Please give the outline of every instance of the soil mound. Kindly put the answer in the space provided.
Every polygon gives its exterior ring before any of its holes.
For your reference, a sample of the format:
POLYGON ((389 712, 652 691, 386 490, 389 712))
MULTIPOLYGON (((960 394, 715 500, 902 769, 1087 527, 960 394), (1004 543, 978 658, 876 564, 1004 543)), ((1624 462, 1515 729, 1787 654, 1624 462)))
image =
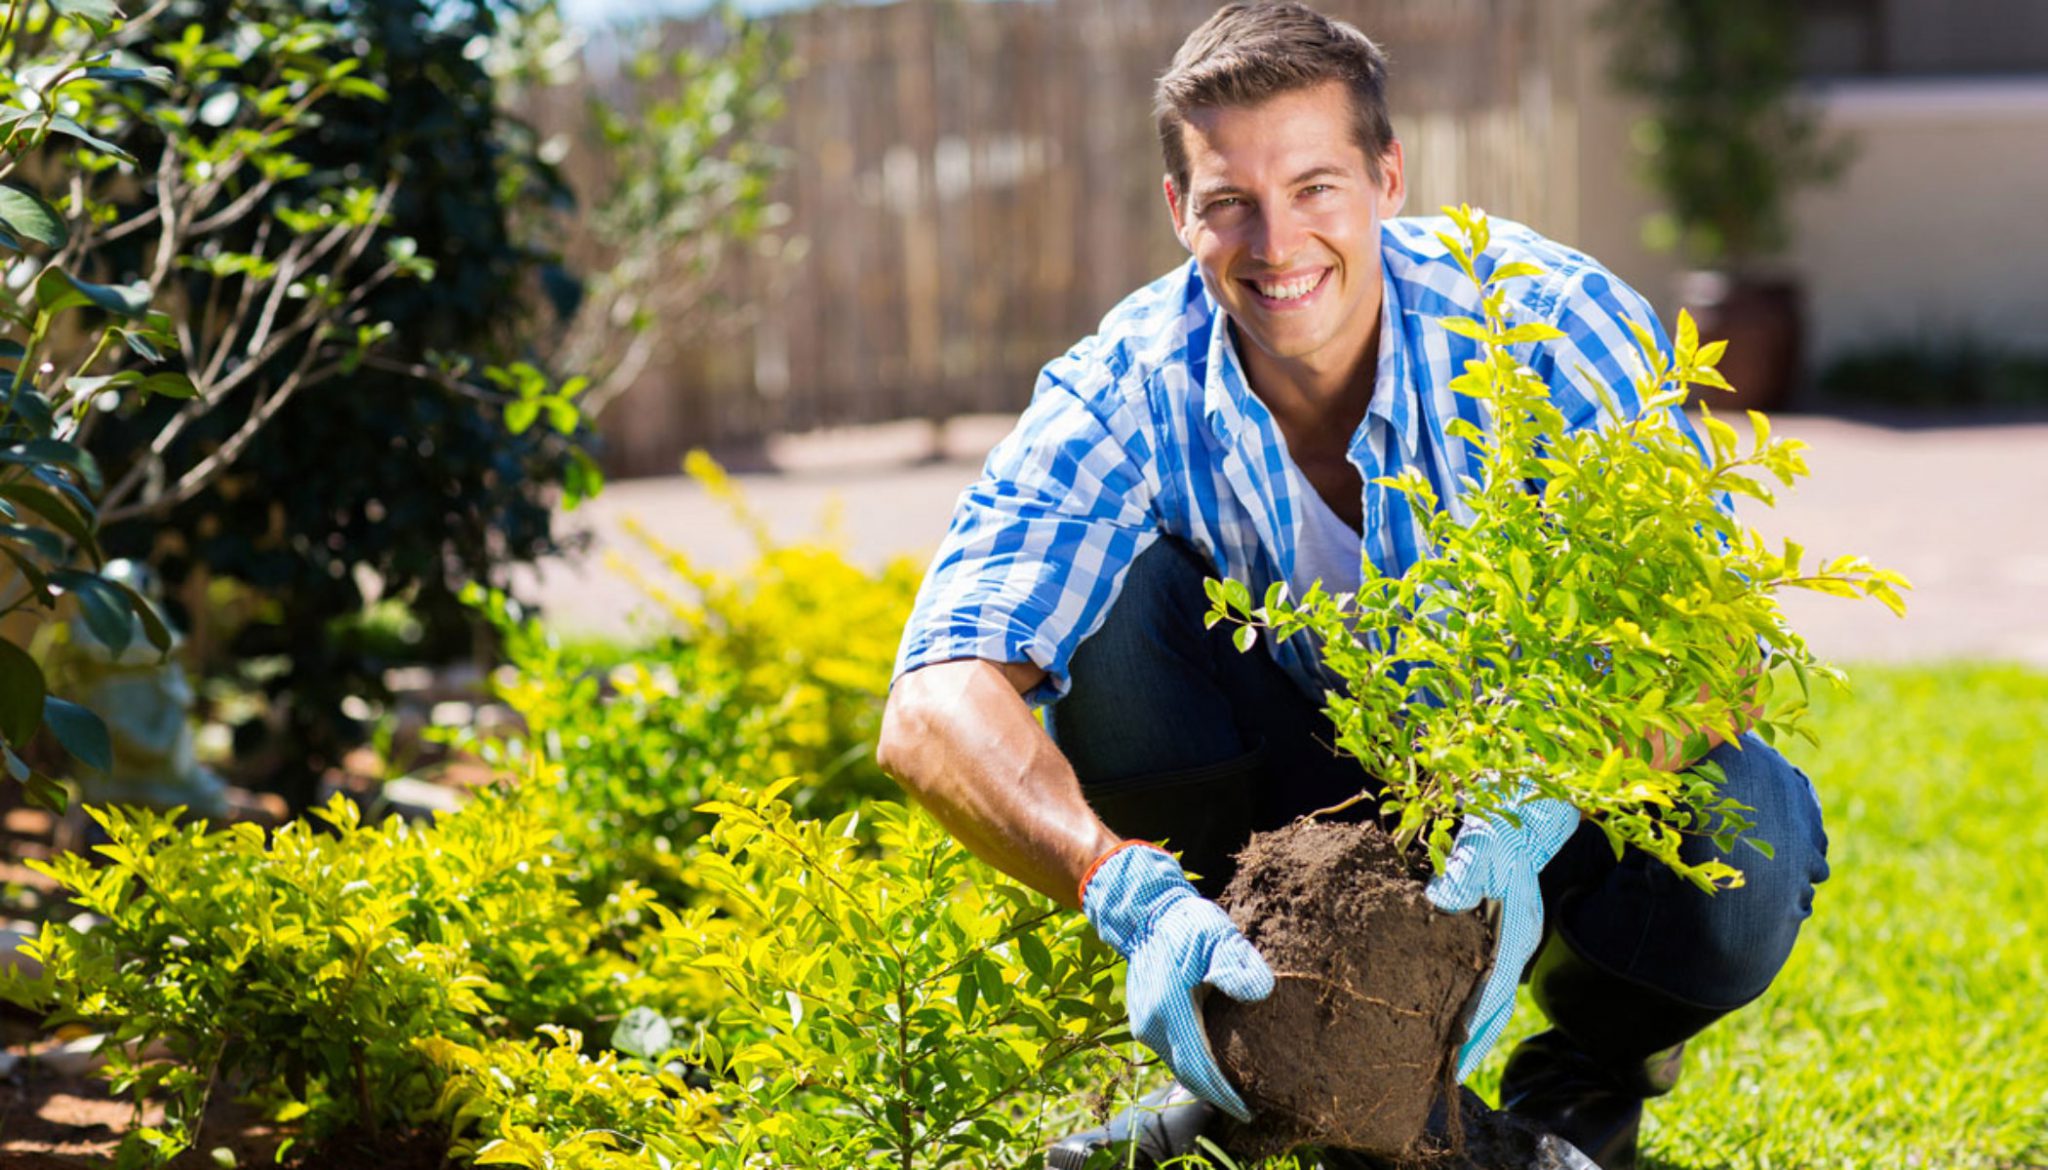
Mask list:
POLYGON ((1254 1113, 1250 1125, 1232 1127, 1225 1144, 1249 1157, 1264 1157, 1305 1145, 1353 1150, 1396 1161, 1427 1160, 1425 1131, 1432 1103, 1453 1093, 1452 1065, 1463 1016, 1491 957, 1491 930, 1474 915, 1447 915, 1425 901, 1422 876, 1410 869, 1387 834, 1374 825, 1301 821, 1279 831, 1255 835, 1240 857, 1236 875, 1219 901, 1276 972, 1275 992, 1264 1002, 1243 1005, 1217 994, 1206 998, 1205 1021, 1217 1058, 1254 1113))

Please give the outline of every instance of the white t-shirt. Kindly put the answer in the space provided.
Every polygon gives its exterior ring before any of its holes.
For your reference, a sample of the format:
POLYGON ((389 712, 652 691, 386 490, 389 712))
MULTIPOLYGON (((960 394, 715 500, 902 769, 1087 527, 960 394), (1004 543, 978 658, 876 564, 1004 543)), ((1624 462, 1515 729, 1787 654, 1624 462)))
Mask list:
POLYGON ((1295 499, 1303 501, 1298 526, 1295 561, 1289 584, 1292 596, 1297 600, 1305 595, 1312 583, 1320 579, 1326 593, 1356 592, 1362 581, 1362 534, 1334 512, 1283 448, 1284 467, 1293 480, 1295 499))

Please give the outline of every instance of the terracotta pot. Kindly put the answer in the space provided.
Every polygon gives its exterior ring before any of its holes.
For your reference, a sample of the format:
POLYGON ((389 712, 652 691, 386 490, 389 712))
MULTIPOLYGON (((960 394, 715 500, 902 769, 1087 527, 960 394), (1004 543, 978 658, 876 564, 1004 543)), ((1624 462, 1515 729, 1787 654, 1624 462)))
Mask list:
POLYGON ((1695 318, 1702 341, 1726 340, 1729 345, 1718 367, 1736 393, 1695 386, 1691 402, 1705 401, 1717 411, 1753 409, 1771 412, 1785 408, 1800 375, 1805 332, 1802 288, 1795 278, 1705 270, 1684 273, 1679 280, 1678 301, 1695 318))

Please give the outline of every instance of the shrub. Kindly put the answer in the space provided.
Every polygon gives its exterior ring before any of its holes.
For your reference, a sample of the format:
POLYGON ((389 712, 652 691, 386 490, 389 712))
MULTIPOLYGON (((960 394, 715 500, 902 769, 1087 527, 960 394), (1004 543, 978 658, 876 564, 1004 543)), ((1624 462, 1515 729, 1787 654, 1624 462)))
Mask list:
POLYGON ((703 999, 643 1008, 613 1044, 641 1056, 638 1067, 581 1055, 575 1038, 554 1034, 543 1044, 489 1049, 435 1043, 430 1050, 455 1075, 442 1109, 459 1124, 477 1123, 458 1149, 485 1162, 537 1167, 689 1164, 732 1168, 768 1165, 896 1168, 1015 1165, 1074 1115, 1082 1089, 1100 1090, 1125 1067, 1108 1044, 1123 1035, 1114 955, 1074 916, 986 869, 921 812, 881 802, 827 821, 800 819, 780 797, 786 782, 704 806, 720 819, 692 870, 709 897, 684 911, 653 907, 662 924, 639 951, 649 992, 707 975, 715 986, 703 999))
POLYGON ((79 1023, 103 1033, 109 1082, 140 1105, 153 1097, 167 1104, 163 1125, 132 1130, 123 1147, 123 1162, 164 1161, 198 1142, 206 1105, 217 1088, 251 1092, 313 1140, 353 1125, 370 1131, 415 1122, 432 1096, 427 1060, 412 1043, 423 1035, 474 1039, 585 1000, 598 980, 587 957, 603 925, 595 916, 573 917, 547 826, 513 803, 489 800, 436 826, 360 824, 354 805, 339 797, 318 812, 329 833, 302 819, 266 838, 253 824, 216 832, 176 824, 174 814, 91 810, 107 832, 101 868, 76 853, 34 865, 66 886, 77 905, 104 920, 88 930, 48 922, 24 950, 45 968, 33 984, 11 975, 4 989, 9 1000, 51 1012, 50 1024, 79 1023))
POLYGON ((633 574, 664 611, 669 629, 658 641, 616 658, 567 646, 501 596, 474 590, 468 595, 500 631, 507 665, 493 686, 526 724, 522 736, 467 744, 515 771, 536 751, 561 764, 553 795, 566 854, 577 860, 580 887, 597 897, 621 879, 639 880, 671 900, 688 898, 688 848, 711 823, 697 808, 725 780, 792 775, 803 777, 788 799, 801 814, 827 816, 897 790, 872 761, 898 633, 919 583, 916 565, 899 559, 876 574, 853 564, 826 541, 778 545, 712 461, 698 454, 688 463, 693 474, 730 506, 755 539, 756 561, 734 574, 706 571, 683 552, 641 535, 673 577, 673 585, 633 574))
POLYGON ((1801 442, 1772 437, 1766 417, 1750 411, 1756 441, 1746 453, 1729 424, 1703 411, 1708 450, 1700 451, 1673 420, 1690 384, 1727 388, 1714 366, 1725 343, 1700 344, 1689 316, 1681 316, 1673 355, 1633 321, 1645 368, 1635 388, 1644 410, 1626 419, 1608 391, 1603 425, 1569 432, 1546 384, 1522 364, 1517 348, 1563 336, 1546 323, 1509 323, 1503 282, 1535 275, 1534 265, 1500 265, 1482 280, 1473 267, 1489 238, 1484 213, 1453 209, 1461 234, 1439 236, 1484 293, 1484 321, 1445 317, 1444 328, 1481 346, 1451 388, 1484 404, 1491 428, 1454 421, 1448 431, 1481 455, 1482 478, 1446 507, 1418 471, 1379 482, 1404 495, 1425 529, 1429 551, 1397 579, 1380 575, 1369 559, 1357 594, 1331 596, 1318 587, 1296 602, 1278 585, 1256 606, 1241 582, 1211 582, 1212 620, 1243 620, 1238 644, 1249 647, 1261 625, 1282 637, 1311 632, 1349 691, 1327 696, 1339 743, 1385 781, 1382 811, 1398 819, 1397 839, 1423 841, 1440 869, 1462 814, 1493 810, 1520 790, 1573 803, 1616 847, 1635 845, 1702 887, 1740 884, 1740 872, 1720 861, 1686 865, 1677 852, 1683 834, 1710 834, 1725 852, 1749 825, 1741 806, 1718 795, 1718 768, 1660 771, 1653 763, 1660 740, 1682 741, 1688 760, 1704 755, 1707 728, 1733 739, 1745 725, 1767 739, 1802 733, 1809 676, 1831 676, 1783 621, 1773 592, 1788 587, 1876 599, 1902 613, 1903 577, 1848 556, 1810 567, 1796 542, 1774 551, 1724 509, 1730 493, 1772 503, 1763 475, 1789 486, 1806 471, 1801 442), (1758 649, 1796 683, 1800 695, 1770 704, 1779 674, 1757 674, 1758 649))

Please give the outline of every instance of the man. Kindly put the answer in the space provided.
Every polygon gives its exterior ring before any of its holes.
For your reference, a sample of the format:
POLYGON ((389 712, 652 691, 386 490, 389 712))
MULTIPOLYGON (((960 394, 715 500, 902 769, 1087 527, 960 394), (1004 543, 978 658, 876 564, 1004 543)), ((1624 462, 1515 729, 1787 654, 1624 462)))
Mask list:
MULTIPOLYGON (((1434 324, 1441 315, 1478 315, 1475 291, 1434 235, 1443 221, 1401 219, 1404 155, 1386 119, 1383 55, 1359 31, 1294 3, 1228 5, 1190 36, 1157 86, 1167 209, 1192 262, 1125 299, 1091 336, 1045 368, 1030 406, 962 499, 906 631, 879 748, 881 763, 969 848, 1006 873, 1085 913, 1129 962, 1125 984, 1134 1032, 1165 1059, 1181 1086, 1103 1129, 1055 1145, 1051 1164, 1074 1167, 1099 1146, 1137 1141, 1140 1164, 1184 1151, 1216 1109, 1246 1115, 1201 1034, 1198 996, 1211 987, 1243 1000, 1265 995, 1272 973, 1213 902, 1246 838, 1374 785, 1355 760, 1333 754, 1319 698, 1327 683, 1303 638, 1238 655, 1224 626, 1205 631, 1205 577, 1347 587, 1366 558, 1391 575, 1416 559, 1419 531, 1404 502, 1371 481, 1418 467, 1448 500, 1477 461, 1446 424, 1481 413, 1446 387, 1477 348, 1434 324)), ((1454 910, 1491 898, 1528 932, 1507 931, 1459 1061, 1464 1076, 1499 1032, 1523 970, 1552 1026, 1511 1053, 1502 1084, 1502 1106, 1568 1139, 1609 1170, 1633 1165, 1642 1102, 1673 1087, 1684 1041, 1762 992, 1785 961, 1827 865, 1818 804, 1806 779, 1754 736, 1710 751, 1776 853, 1723 857, 1747 873, 1745 887, 1709 898, 1637 853, 1616 860, 1601 834, 1556 801, 1509 821, 1469 824, 1432 899, 1454 910)), ((1546 275, 1510 284, 1517 319, 1550 321, 1567 335, 1525 355, 1573 427, 1599 424, 1597 380, 1635 411, 1628 320, 1662 332, 1644 301, 1584 255, 1498 220, 1481 271, 1511 259, 1538 262, 1546 275)), ((1716 856, 1700 841, 1687 859, 1716 856)))

